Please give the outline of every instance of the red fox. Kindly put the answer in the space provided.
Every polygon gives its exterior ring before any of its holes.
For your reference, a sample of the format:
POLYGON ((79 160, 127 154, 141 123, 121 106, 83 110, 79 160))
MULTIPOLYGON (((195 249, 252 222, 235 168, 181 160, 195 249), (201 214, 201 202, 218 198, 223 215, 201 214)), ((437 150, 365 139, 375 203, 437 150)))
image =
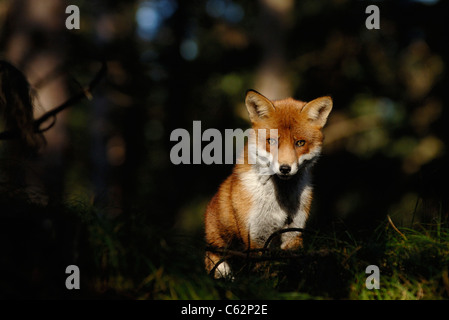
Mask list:
MULTIPOLYGON (((253 90, 249 90, 246 94, 245 102, 253 130, 241 156, 241 164, 236 164, 231 175, 223 182, 207 207, 205 215, 205 235, 208 245, 214 248, 240 250, 262 248, 272 233, 285 228, 304 228, 310 209, 313 195, 310 170, 320 154, 324 137, 322 131, 333 105, 332 99, 327 96, 319 98, 307 103, 290 98, 274 101, 253 90), (252 148, 254 141, 262 141, 261 137, 266 139, 255 148, 252 148), (267 166, 272 168, 271 174, 267 174, 267 166), (255 161, 250 164, 251 155, 255 156, 255 161)), ((210 273, 218 262, 214 275, 217 278, 230 276, 232 271, 227 261, 221 261, 224 256, 207 250, 205 260, 206 270, 210 273)), ((280 235, 280 249, 293 249, 302 246, 302 233, 287 232, 280 235)))

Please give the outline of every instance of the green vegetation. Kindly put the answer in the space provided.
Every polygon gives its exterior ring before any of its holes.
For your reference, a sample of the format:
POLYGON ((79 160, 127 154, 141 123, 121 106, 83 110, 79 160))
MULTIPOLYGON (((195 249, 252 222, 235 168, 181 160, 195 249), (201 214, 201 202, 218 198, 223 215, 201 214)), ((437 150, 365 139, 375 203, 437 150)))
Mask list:
MULTIPOLYGON (((2 230, 2 235, 19 248, 21 239, 31 240, 26 237, 27 230, 41 228, 33 236, 33 244, 21 251, 22 270, 7 270, 12 277, 3 282, 1 295, 8 297, 24 289, 33 297, 46 298, 63 297, 80 298, 161 299, 370 299, 378 300, 391 299, 447 299, 449 295, 449 230, 447 221, 439 221, 428 225, 418 224, 411 228, 398 228, 389 220, 382 221, 375 230, 365 237, 357 239, 345 230, 323 233, 308 232, 304 238, 304 249, 291 253, 271 251, 265 255, 267 261, 247 260, 243 259, 232 280, 213 280, 203 270, 203 254, 205 245, 200 236, 181 235, 169 230, 154 230, 151 226, 151 217, 144 212, 136 211, 110 218, 103 215, 101 210, 83 202, 73 202, 62 205, 49 205, 45 207, 32 204, 10 205, 16 224, 10 223, 8 230, 2 230), (73 255, 82 272, 80 291, 69 292, 63 288, 64 252, 73 255), (369 290, 364 286, 368 275, 364 272, 368 265, 377 265, 380 269, 380 290, 369 290), (21 222, 28 221, 33 217, 31 225, 25 226, 21 222), (17 279, 22 279, 25 287, 21 287, 17 279)), ((19 261, 11 261, 12 266, 19 261)))
POLYGON ((200 239, 168 233, 156 234, 150 229, 145 230, 138 218, 107 220, 91 217, 86 225, 93 240, 96 264, 99 269, 107 270, 108 276, 101 281, 96 274, 92 274, 95 284, 94 290, 111 290, 121 296, 146 299, 304 299, 443 299, 449 298, 449 228, 446 222, 397 229, 392 223, 385 219, 367 239, 357 240, 346 232, 327 234, 313 233, 306 235, 304 249, 294 253, 295 258, 277 259, 287 255, 274 252, 270 261, 244 263, 233 280, 211 280, 203 269, 203 255, 204 245, 200 239), (377 265, 380 269, 380 290, 368 290, 365 286, 366 275, 365 270, 368 265, 377 265))
POLYGON ((26 202, 23 197, 18 196, 15 203, 8 197, 1 197, 0 206, 10 212, 6 227, 1 229, 2 250, 11 260, 2 260, 3 273, 9 276, 2 279, 1 297, 25 296, 43 298, 196 299, 371 299, 377 300, 392 299, 447 299, 449 295, 449 227, 447 218, 441 218, 430 224, 415 224, 412 228, 396 227, 389 218, 382 220, 374 231, 355 236, 343 228, 329 232, 308 232, 304 234, 304 247, 297 252, 273 251, 264 254, 265 260, 241 259, 233 280, 214 280, 207 275, 203 267, 204 242, 201 235, 183 235, 171 229, 153 228, 152 216, 146 212, 137 210, 119 215, 115 218, 107 217, 102 210, 85 201, 73 201, 62 204, 39 205, 26 202), (82 269, 81 290, 69 291, 63 285, 66 276, 63 272, 66 266, 75 263, 82 269), (367 275, 365 271, 368 265, 377 265, 380 270, 380 290, 368 290, 365 286, 367 275))

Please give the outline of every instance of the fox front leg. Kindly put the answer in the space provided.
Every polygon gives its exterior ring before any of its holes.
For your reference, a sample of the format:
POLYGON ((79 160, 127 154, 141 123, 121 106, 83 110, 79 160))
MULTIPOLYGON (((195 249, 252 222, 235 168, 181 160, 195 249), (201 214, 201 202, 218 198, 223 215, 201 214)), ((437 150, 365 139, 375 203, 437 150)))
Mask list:
POLYGON ((213 276, 216 279, 223 278, 227 278, 231 277, 231 269, 229 265, 226 261, 223 261, 222 257, 219 255, 209 252, 208 251, 205 258, 205 262, 206 270, 210 273, 215 267, 215 270, 213 276))

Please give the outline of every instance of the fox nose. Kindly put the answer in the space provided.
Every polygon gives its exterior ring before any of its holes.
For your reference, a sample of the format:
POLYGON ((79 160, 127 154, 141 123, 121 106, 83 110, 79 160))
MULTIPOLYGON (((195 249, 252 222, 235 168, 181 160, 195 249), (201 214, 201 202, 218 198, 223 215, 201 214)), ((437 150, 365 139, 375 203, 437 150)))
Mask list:
POLYGON ((284 165, 286 164, 282 165, 281 165, 279 169, 282 174, 286 174, 290 173, 291 169, 292 168, 288 165, 284 165))

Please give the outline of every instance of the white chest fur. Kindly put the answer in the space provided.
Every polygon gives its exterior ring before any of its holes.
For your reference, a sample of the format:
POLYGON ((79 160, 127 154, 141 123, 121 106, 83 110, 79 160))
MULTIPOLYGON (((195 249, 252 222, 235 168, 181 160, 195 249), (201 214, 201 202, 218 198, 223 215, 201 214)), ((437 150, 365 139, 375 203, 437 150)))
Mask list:
MULTIPOLYGON (((290 227, 303 228, 307 219, 308 214, 305 210, 307 200, 311 195, 312 190, 309 171, 305 170, 298 173, 299 176, 287 181, 278 180, 275 176, 261 176, 254 169, 242 174, 241 178, 246 189, 252 196, 252 206, 248 215, 247 226, 249 230, 251 243, 263 246, 268 238, 272 233, 284 228, 290 227)), ((282 241, 286 240, 291 236, 284 234, 282 241)))

